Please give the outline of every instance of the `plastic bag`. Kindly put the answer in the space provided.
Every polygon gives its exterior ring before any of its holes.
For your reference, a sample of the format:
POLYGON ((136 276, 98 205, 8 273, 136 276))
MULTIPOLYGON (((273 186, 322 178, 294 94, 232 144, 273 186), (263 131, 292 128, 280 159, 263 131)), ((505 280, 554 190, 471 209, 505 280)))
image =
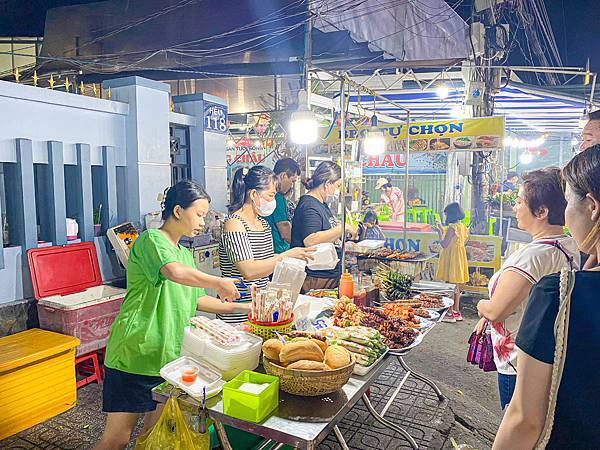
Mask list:
POLYGON ((138 437, 136 441, 135 450, 186 450, 190 449, 201 450, 210 450, 210 434, 207 432, 203 434, 192 431, 186 423, 176 398, 170 397, 167 401, 162 413, 158 421, 148 432, 143 435, 138 437))

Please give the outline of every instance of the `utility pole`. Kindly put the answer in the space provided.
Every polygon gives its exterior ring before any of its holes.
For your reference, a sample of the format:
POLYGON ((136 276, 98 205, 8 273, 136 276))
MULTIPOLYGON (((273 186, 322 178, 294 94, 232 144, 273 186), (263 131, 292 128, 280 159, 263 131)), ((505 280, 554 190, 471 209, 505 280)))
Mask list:
MULTIPOLYGON (((496 33, 496 21, 492 5, 495 1, 500 4, 502 0, 473 1, 471 33, 471 43, 474 38, 478 45, 473 45, 472 61, 475 67, 470 72, 471 85, 479 86, 480 100, 472 102, 472 117, 485 117, 492 116, 494 107, 494 97, 498 82, 499 69, 490 67, 494 65, 495 56, 498 57, 497 42, 491 42, 489 31, 491 27, 496 33), (478 31, 477 36, 473 36, 473 29, 478 31)), ((489 188, 485 181, 485 172, 489 169, 484 151, 473 152, 471 171, 471 181, 472 185, 471 198, 471 233, 476 234, 487 234, 488 225, 486 211, 487 207, 483 200, 489 188)))

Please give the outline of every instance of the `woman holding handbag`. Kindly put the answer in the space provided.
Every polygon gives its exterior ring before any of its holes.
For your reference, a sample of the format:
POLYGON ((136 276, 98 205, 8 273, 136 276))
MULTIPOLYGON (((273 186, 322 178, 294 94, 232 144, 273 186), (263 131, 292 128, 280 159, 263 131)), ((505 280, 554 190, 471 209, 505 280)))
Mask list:
MULTIPOLYGON (((533 287, 517 338, 519 369, 514 397, 505 414, 494 443, 493 449, 600 449, 598 430, 600 424, 600 390, 597 385, 600 371, 600 312, 598 308, 598 289, 600 285, 600 272, 595 269, 575 272, 567 271, 545 277, 533 287)), ((563 171, 566 187, 567 208, 565 213, 567 225, 581 251, 596 257, 600 256, 600 145, 596 145, 572 159, 563 171)))
POLYGON ((517 370, 517 349, 515 345, 515 338, 531 287, 544 276, 558 272, 563 268, 579 268, 579 253, 574 240, 563 232, 566 201, 563 193, 561 176, 559 168, 549 168, 533 171, 524 175, 514 209, 519 228, 528 232, 532 237, 532 242, 522 247, 507 258, 499 271, 492 277, 488 286, 490 299, 480 301, 477 306, 479 314, 482 318, 474 331, 479 334, 486 325, 490 329, 493 346, 493 355, 498 374, 499 397, 502 410, 510 402, 515 386, 517 370))

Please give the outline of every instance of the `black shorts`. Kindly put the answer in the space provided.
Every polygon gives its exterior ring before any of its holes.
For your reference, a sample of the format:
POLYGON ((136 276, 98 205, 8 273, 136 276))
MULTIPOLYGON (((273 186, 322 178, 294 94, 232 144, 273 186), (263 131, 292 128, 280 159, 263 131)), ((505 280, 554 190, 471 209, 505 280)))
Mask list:
POLYGON ((115 412, 138 413, 144 413, 152 411, 156 409, 157 402, 153 401, 151 390, 165 381, 160 376, 150 376, 127 373, 116 369, 105 367, 105 377, 103 385, 103 411, 108 413, 115 412))

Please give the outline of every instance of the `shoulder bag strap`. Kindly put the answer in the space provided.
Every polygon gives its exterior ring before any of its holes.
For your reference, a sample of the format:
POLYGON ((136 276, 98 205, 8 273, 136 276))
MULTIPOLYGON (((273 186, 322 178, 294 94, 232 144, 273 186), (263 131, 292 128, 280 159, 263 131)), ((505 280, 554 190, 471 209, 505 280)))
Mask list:
POLYGON ((570 269, 573 270, 573 257, 568 254, 558 240, 544 240, 542 241, 537 241, 537 243, 543 244, 550 245, 556 248, 563 253, 563 254, 566 258, 569 264, 570 269))
POLYGON ((554 421, 558 393, 563 373, 566 356, 567 347, 571 297, 575 281, 575 272, 567 269, 563 269, 560 274, 560 297, 559 308, 554 326, 555 343, 554 362, 552 368, 551 384, 549 398, 549 402, 544 427, 535 447, 536 450, 540 450, 545 449, 550 437, 554 421))

